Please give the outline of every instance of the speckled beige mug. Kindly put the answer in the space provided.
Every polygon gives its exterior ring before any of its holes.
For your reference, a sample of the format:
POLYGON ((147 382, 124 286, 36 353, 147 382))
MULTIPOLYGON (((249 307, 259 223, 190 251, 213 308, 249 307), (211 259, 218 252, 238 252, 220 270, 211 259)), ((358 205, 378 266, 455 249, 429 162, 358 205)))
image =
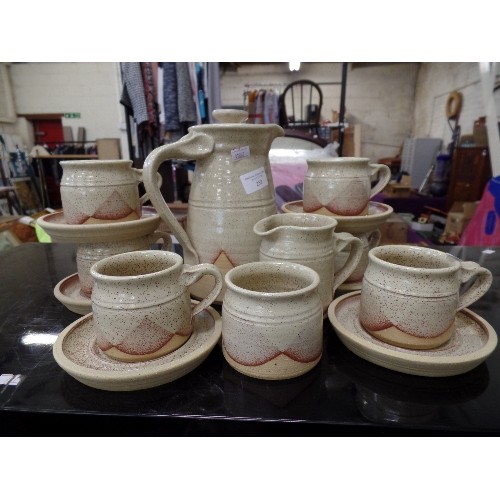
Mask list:
POLYGON ((131 160, 66 160, 59 162, 63 170, 60 186, 61 201, 65 220, 67 224, 97 224, 127 221, 141 219, 141 205, 149 198, 146 194, 140 197, 138 185, 142 180, 142 170, 133 168, 131 160))
POLYGON ((359 216, 368 214, 369 203, 370 199, 387 185, 391 177, 391 171, 387 165, 370 163, 369 158, 351 157, 334 157, 330 158, 307 159, 308 168, 305 174, 303 186, 303 212, 343 216, 359 216), (379 176, 373 188, 370 181, 377 176, 379 176))
POLYGON ((94 282, 90 270, 93 264, 107 257, 127 252, 150 249, 153 244, 159 240, 162 240, 161 250, 172 251, 172 242, 171 235, 163 231, 156 231, 146 235, 128 239, 109 242, 96 242, 82 243, 78 245, 76 256, 77 269, 81 293, 86 297, 90 298, 94 282))
POLYGON ((241 265, 232 269, 225 275, 226 291, 222 308, 222 344, 223 354, 229 365, 239 372, 254 378, 270 380, 288 379, 296 377, 308 372, 320 361, 323 348, 323 311, 318 289, 320 280, 318 273, 304 265, 288 262, 255 262, 241 265))
POLYGON ((214 264, 184 265, 182 257, 174 252, 158 250, 144 250, 120 254, 104 258, 93 265, 90 272, 94 280, 94 285, 91 299, 98 347, 108 356, 113 359, 126 362, 144 361, 157 358, 173 351, 185 343, 193 332, 193 317, 212 304, 222 287, 222 275, 214 264), (191 284, 207 274, 212 277, 213 286, 208 295, 193 307, 188 288, 191 284))
POLYGON ((440 346, 450 339, 454 331, 456 313, 476 301, 486 293, 492 282, 492 273, 473 261, 463 261, 447 253, 435 249, 406 245, 382 245, 369 251, 369 262, 363 278, 360 301, 360 323, 374 337, 387 343, 405 348, 418 349, 430 349, 440 346), (463 289, 465 283, 468 288, 463 289))

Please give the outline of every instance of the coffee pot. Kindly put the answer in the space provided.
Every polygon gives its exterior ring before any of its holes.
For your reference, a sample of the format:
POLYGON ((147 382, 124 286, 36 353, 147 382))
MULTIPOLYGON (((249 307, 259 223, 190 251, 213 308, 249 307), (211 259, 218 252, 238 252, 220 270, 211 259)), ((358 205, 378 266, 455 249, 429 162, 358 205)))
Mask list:
MULTIPOLYGON (((185 264, 211 263, 216 265, 224 276, 227 271, 242 264, 259 260, 260 237, 254 233, 253 228, 256 222, 277 212, 274 187, 269 160, 269 153, 273 140, 284 135, 284 130, 277 124, 247 124, 248 112, 241 110, 220 109, 213 111, 213 117, 218 123, 191 126, 188 130, 188 134, 176 142, 158 147, 149 154, 144 163, 143 178, 144 186, 152 204, 182 246, 185 264), (185 230, 168 207, 160 191, 156 176, 161 163, 174 159, 195 160, 196 164, 190 189, 185 230)), ((210 279, 203 278, 191 287, 191 295, 196 298, 206 296, 206 288, 211 288, 210 279)), ((218 303, 222 301, 225 287, 217 298, 218 303)))

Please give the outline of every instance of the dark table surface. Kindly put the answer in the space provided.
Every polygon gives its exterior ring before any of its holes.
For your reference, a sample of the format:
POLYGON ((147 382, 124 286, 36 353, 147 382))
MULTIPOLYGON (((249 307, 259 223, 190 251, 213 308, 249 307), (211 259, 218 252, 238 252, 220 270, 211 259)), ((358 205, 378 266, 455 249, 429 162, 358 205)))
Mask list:
MULTIPOLYGON (((406 375, 375 365, 356 356, 341 343, 329 322, 325 318, 324 353, 320 363, 309 373, 289 381, 262 381, 239 374, 226 363, 218 345, 200 366, 180 379, 156 388, 130 392, 111 392, 91 388, 74 379, 57 365, 52 354, 52 345, 59 332, 81 316, 70 311, 53 296, 53 289, 60 280, 76 271, 76 245, 28 243, 0 253, 0 377, 0 435, 106 435, 171 436, 175 435, 234 436, 259 435, 414 435, 500 435, 500 348, 496 349, 488 359, 470 372, 453 377, 435 378, 406 375), (8 384, 9 375, 19 376, 8 384)), ((494 273, 494 282, 487 294, 470 308, 491 324, 496 331, 500 331, 500 248, 450 247, 445 249, 463 259, 479 262, 494 273)))

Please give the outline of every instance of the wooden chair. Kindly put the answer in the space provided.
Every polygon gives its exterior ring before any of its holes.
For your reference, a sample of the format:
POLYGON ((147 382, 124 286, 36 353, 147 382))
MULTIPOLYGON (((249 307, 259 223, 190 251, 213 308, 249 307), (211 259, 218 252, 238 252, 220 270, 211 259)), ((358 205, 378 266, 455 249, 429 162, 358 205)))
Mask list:
POLYGON ((285 129, 297 129, 320 136, 320 123, 321 111, 323 103, 323 95, 321 89, 318 84, 310 80, 303 79, 292 82, 286 86, 279 99, 279 113, 280 125, 285 129))

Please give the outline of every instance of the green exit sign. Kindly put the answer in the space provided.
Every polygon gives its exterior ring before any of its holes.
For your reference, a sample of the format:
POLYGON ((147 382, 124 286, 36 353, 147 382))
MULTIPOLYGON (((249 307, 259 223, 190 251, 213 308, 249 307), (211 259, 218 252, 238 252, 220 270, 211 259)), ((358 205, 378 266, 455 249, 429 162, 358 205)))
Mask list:
POLYGON ((73 113, 64 113, 64 118, 81 118, 81 114, 79 113, 75 113, 75 112, 73 113))

